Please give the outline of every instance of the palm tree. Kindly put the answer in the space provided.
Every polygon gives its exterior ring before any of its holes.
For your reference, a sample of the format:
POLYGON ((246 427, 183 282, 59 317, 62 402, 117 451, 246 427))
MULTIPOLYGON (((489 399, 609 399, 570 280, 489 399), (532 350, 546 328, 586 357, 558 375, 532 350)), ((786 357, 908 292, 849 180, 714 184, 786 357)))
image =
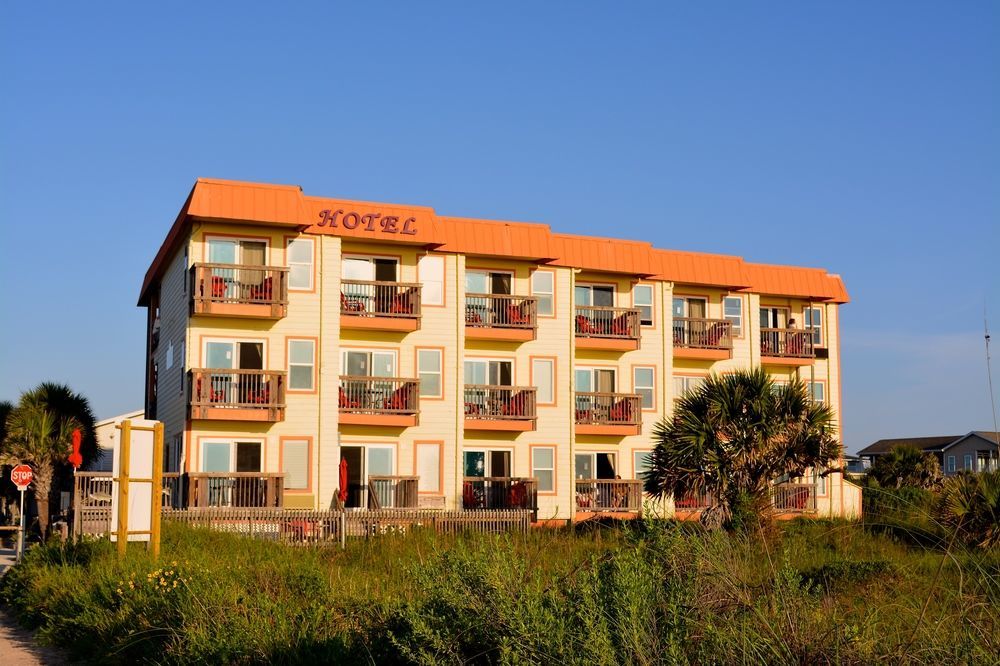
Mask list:
POLYGON ((771 514, 770 489, 777 478, 802 476, 809 469, 827 468, 841 459, 841 447, 836 437, 832 411, 827 405, 811 401, 805 385, 797 380, 785 385, 777 385, 760 367, 723 376, 710 376, 700 387, 679 398, 672 420, 662 420, 654 429, 655 444, 645 482, 645 491, 658 498, 708 492, 718 503, 703 514, 702 519, 708 524, 734 525, 734 511, 750 510, 761 517, 771 514))
POLYGON ((962 473, 944 482, 938 508, 938 516, 944 524, 961 536, 966 543, 984 548, 1000 546, 1000 470, 977 473, 962 473))
POLYGON ((878 457, 868 472, 867 478, 876 482, 880 487, 887 488, 916 487, 927 489, 933 489, 941 486, 942 474, 939 462, 933 454, 926 453, 915 447, 903 445, 894 447, 884 455, 878 457))
POLYGON ((22 395, 18 403, 5 418, 6 434, 0 445, 0 462, 7 464, 28 463, 33 469, 35 498, 38 508, 40 529, 43 539, 47 533, 49 514, 49 500, 56 474, 66 467, 66 460, 71 447, 73 429, 82 429, 84 443, 92 443, 85 454, 85 460, 93 458, 97 449, 93 426, 94 419, 87 400, 64 385, 45 383, 22 395))

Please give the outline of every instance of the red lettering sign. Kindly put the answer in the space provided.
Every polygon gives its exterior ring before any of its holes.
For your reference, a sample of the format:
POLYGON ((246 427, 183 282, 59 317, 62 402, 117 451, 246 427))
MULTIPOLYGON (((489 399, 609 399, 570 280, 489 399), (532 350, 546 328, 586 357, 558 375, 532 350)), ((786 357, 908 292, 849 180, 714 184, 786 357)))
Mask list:
POLYGON ((399 227, 399 216, 388 216, 382 217, 381 213, 360 213, 356 211, 334 210, 326 209, 319 212, 320 221, 315 226, 335 228, 341 227, 349 230, 360 229, 369 232, 378 232, 391 234, 414 235, 418 233, 416 226, 416 217, 409 217, 402 222, 402 228, 399 227))
POLYGON ((33 480, 33 473, 30 467, 25 464, 21 464, 14 467, 11 472, 11 481, 17 486, 18 490, 24 491, 33 480))

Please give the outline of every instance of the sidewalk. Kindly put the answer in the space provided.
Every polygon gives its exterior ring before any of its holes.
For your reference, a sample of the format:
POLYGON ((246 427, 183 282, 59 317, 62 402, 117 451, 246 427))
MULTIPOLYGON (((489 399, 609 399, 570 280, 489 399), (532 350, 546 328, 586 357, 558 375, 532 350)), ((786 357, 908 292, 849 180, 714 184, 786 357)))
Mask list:
MULTIPOLYGON (((7 614, 0 610, 0 663, 4 666, 35 666, 39 665, 56 666, 69 663, 56 649, 41 647, 37 645, 31 633, 19 627, 7 614)), ((0 549, 0 576, 14 563, 15 550, 10 549, 0 549)))

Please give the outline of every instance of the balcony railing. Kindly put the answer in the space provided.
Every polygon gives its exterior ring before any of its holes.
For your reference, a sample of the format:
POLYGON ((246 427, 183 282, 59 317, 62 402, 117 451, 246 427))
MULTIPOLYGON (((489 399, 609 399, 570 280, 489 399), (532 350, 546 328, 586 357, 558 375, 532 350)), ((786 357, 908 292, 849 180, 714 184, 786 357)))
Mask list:
POLYGON ((463 508, 471 510, 478 509, 525 509, 537 511, 537 487, 538 483, 536 478, 503 477, 473 477, 465 476, 463 482, 463 508))
POLYGON ((805 483, 782 483, 771 487, 771 499, 774 510, 780 513, 803 513, 816 511, 816 485, 805 483))
POLYGON ((639 512, 642 507, 642 481, 633 479, 576 479, 575 484, 575 499, 577 511, 592 512, 639 512))
POLYGON ((537 324, 537 298, 499 294, 466 294, 465 321, 467 327, 490 328, 534 329, 537 324))
POLYGON ((633 308, 623 308, 577 305, 575 315, 575 333, 577 337, 592 338, 610 338, 617 339, 638 340, 640 335, 640 310, 633 308))
POLYGON ((489 385, 466 385, 464 393, 464 412, 466 418, 480 420, 533 420, 537 417, 536 408, 536 397, 537 389, 532 387, 493 386, 489 385))
POLYGON ((203 418, 267 420, 276 421, 282 419, 285 406, 285 371, 234 369, 192 369, 189 373, 189 390, 192 418, 203 418), (225 410, 232 410, 228 415, 225 410))
POLYGON ((639 426, 641 422, 641 396, 634 394, 579 392, 575 396, 575 422, 579 425, 639 426))
POLYGON ((419 411, 419 380, 390 377, 352 376, 340 376, 341 383, 339 395, 339 407, 341 412, 348 413, 374 415, 416 415, 419 411))
POLYGON ((283 507, 284 473, 244 472, 202 472, 187 474, 187 508, 222 507, 283 507))
POLYGON ((715 496, 704 491, 698 492, 691 492, 678 496, 674 496, 674 506, 676 511, 700 511, 714 506, 717 502, 715 496))
POLYGON ((405 319, 415 319, 421 317, 421 285, 397 282, 350 280, 341 280, 341 311, 343 315, 362 317, 381 317, 405 319))
POLYGON ((368 479, 368 509, 400 508, 418 508, 418 476, 378 476, 370 475, 368 479))
POLYGON ((675 347, 702 349, 725 350, 732 350, 732 323, 727 320, 681 317, 674 317, 673 322, 673 343, 675 347))
POLYGON ((767 357, 804 358, 815 358, 812 332, 793 329, 762 328, 760 333, 761 355, 767 357))
POLYGON ((192 308, 195 313, 208 314, 225 314, 243 316, 281 317, 285 315, 288 299, 287 283, 288 267, 279 267, 210 263, 196 263, 190 268, 192 308), (256 306, 248 308, 241 306, 256 306))

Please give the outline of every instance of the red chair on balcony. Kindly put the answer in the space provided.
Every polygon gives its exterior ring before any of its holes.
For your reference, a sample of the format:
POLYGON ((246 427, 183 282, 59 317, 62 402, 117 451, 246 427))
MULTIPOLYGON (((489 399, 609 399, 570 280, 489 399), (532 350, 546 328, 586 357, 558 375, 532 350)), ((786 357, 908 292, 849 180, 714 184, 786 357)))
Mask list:
POLYGON ((466 325, 470 325, 477 326, 482 324, 482 318, 478 311, 474 309, 468 307, 466 308, 465 317, 466 325))
POLYGON ((339 387, 339 407, 342 409, 358 409, 361 407, 361 403, 359 399, 355 397, 349 397, 343 387, 339 387))
POLYGON ((256 391, 251 390, 247 392, 247 402, 255 404, 268 404, 270 401, 270 386, 266 386, 256 391))
POLYGON ((594 326, 591 319, 583 315, 576 315, 576 330, 578 334, 588 335, 589 334, 599 334, 600 330, 594 326))
POLYGON ((613 405, 609 412, 609 420, 616 423, 624 423, 628 424, 632 423, 632 405, 630 401, 626 399, 624 399, 613 405))
MULTIPOLYGON (((221 389, 215 389, 213 386, 209 392, 209 401, 213 403, 218 403, 225 402, 225 391, 221 389)), ((196 381, 195 394, 200 398, 203 396, 202 389, 202 380, 200 376, 196 381)))
POLYGON ((220 276, 212 276, 211 281, 212 286, 211 291, 212 298, 221 299, 225 297, 226 293, 226 282, 224 278, 220 276))
POLYGON ((479 508, 483 506, 483 498, 481 494, 476 492, 476 490, 472 482, 466 481, 463 484, 463 507, 468 509, 475 508, 479 508))
POLYGON ((413 313, 413 306, 408 295, 403 294, 399 294, 394 296, 390 305, 390 313, 406 315, 413 313))
POLYGON ((345 294, 341 293, 340 297, 341 299, 341 309, 345 312, 358 312, 362 313, 366 311, 364 303, 359 299, 355 297, 348 298, 345 294))
POLYGON ((507 318, 509 324, 519 326, 528 326, 531 324, 530 317, 523 311, 523 306, 507 305, 507 318))
POLYGON ((524 392, 519 392, 514 395, 505 403, 501 407, 501 413, 506 416, 524 416, 526 409, 526 397, 524 392))
POLYGON ((251 300, 259 302, 269 302, 272 300, 273 290, 272 277, 269 276, 264 279, 260 285, 255 285, 250 288, 250 296, 251 300))
POLYGON ((575 411, 575 419, 577 423, 589 423, 593 421, 593 410, 589 409, 585 409, 577 408, 575 411))
POLYGON ((627 314, 623 314, 613 320, 611 324, 611 334, 622 337, 628 337, 632 335, 628 322, 628 318, 627 314))
POLYGON ((383 409, 400 412, 406 411, 410 408, 409 393, 409 388, 406 386, 396 388, 390 396, 385 399, 383 409))
POLYGON ((511 485, 509 493, 509 504, 510 508, 528 508, 528 494, 527 489, 524 483, 518 480, 511 485))
POLYGON ((464 404, 465 416, 477 416, 481 414, 482 410, 482 405, 472 402, 465 402, 464 404))

